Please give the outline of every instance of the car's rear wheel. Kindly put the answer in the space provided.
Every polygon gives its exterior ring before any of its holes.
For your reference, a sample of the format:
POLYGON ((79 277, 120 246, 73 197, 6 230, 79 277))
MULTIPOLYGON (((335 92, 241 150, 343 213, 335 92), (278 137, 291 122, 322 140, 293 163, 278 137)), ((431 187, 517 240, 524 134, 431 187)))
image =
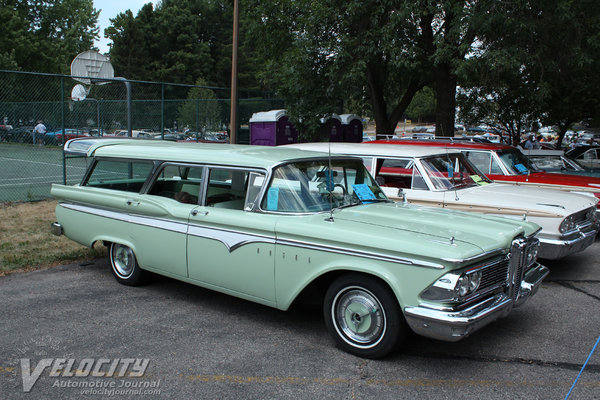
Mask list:
POLYGON ((145 277, 145 273, 139 266, 135 255, 132 249, 127 246, 116 243, 111 243, 109 251, 109 256, 113 274, 117 281, 125 285, 134 286, 142 284, 145 277))
POLYGON ((328 289, 324 301, 324 311, 325 323, 329 332, 342 349, 358 356, 369 358, 378 358, 383 357, 395 349, 400 340, 405 336, 407 329, 399 304, 389 288, 376 279, 365 275, 355 274, 346 274, 335 280, 328 289))

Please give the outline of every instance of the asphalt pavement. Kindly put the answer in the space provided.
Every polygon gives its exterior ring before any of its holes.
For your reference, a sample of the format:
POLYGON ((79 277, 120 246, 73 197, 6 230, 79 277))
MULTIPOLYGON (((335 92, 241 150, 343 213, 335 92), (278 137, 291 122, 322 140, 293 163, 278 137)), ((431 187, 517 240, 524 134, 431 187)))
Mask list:
POLYGON ((118 284, 112 276, 106 258, 83 264, 74 264, 0 277, 0 399, 162 398, 183 399, 493 399, 565 399, 575 381, 569 399, 600 399, 600 344, 589 359, 586 368, 579 374, 600 335, 600 241, 582 253, 546 264, 552 271, 535 296, 509 315, 457 343, 447 343, 410 335, 400 351, 382 360, 365 360, 337 349, 325 330, 320 308, 302 307, 283 312, 169 279, 160 278, 143 287, 129 287, 118 284))

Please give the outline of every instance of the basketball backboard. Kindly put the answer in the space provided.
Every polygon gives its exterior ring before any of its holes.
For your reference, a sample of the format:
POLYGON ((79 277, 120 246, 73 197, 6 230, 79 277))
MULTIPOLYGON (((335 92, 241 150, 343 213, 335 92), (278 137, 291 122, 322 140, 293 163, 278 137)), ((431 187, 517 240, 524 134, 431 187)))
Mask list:
POLYGON ((114 69, 108 57, 92 50, 88 50, 77 55, 71 64, 71 74, 74 79, 84 84, 89 85, 93 83, 98 84, 105 84, 110 82, 100 81, 103 79, 110 79, 114 78, 114 69))

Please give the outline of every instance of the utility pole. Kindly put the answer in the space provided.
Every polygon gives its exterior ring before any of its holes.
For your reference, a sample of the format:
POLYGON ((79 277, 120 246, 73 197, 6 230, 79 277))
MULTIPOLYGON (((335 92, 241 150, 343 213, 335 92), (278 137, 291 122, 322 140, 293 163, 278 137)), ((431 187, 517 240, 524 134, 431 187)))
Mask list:
POLYGON ((233 21, 232 65, 231 88, 231 103, 230 126, 230 143, 235 144, 237 140, 237 128, 238 124, 237 117, 237 104, 238 100, 237 85, 237 70, 238 48, 238 43, 239 11, 238 0, 234 0, 233 21))

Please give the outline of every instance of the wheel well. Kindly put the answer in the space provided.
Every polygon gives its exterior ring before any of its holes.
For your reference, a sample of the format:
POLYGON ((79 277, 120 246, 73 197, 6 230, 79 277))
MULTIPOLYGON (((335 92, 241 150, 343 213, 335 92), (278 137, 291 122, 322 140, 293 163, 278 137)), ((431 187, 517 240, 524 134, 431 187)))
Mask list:
POLYGON ((302 290, 298 296, 294 300, 291 307, 300 306, 298 305, 322 306, 325 294, 329 286, 339 277, 346 274, 354 274, 367 276, 378 281, 387 288, 392 295, 396 298, 393 290, 386 281, 375 275, 349 270, 338 270, 325 273, 314 280, 302 290))

